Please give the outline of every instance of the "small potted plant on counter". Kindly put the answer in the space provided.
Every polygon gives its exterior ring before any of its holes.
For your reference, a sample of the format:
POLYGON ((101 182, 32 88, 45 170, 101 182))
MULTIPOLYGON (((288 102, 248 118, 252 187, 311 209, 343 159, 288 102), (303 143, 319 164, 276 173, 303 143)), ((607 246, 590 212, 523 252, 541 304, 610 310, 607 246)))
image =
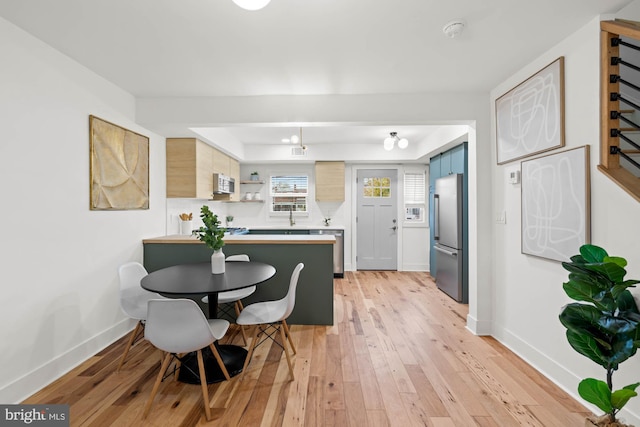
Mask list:
POLYGON ((226 226, 228 227, 232 227, 233 223, 234 217, 233 215, 227 215, 225 218, 226 222, 226 226))
POLYGON ((220 274, 225 272, 225 257, 222 248, 224 245, 224 234, 226 230, 224 227, 220 227, 220 222, 217 216, 210 210, 208 206, 204 205, 201 209, 201 213, 200 217, 205 225, 196 230, 195 233, 196 237, 207 245, 207 247, 213 249, 213 253, 211 257, 212 274, 220 274))
POLYGON ((250 180, 253 181, 259 181, 259 173, 256 171, 255 171, 250 174, 250 180))
POLYGON ((631 397, 637 396, 636 389, 640 383, 631 384, 614 391, 612 376, 622 362, 635 355, 640 343, 640 314, 635 299, 627 288, 632 287, 640 281, 636 280, 624 280, 627 262, 624 258, 609 256, 605 250, 597 246, 587 244, 580 247, 580 254, 571 257, 571 262, 562 262, 563 267, 569 272, 569 281, 562 285, 568 296, 578 302, 568 304, 561 310, 560 321, 567 328, 566 336, 572 348, 579 353, 600 365, 606 370, 606 382, 592 378, 586 378, 579 383, 578 392, 582 398, 600 408, 605 414, 594 419, 587 418, 585 426, 630 427, 616 420, 617 414, 631 397))

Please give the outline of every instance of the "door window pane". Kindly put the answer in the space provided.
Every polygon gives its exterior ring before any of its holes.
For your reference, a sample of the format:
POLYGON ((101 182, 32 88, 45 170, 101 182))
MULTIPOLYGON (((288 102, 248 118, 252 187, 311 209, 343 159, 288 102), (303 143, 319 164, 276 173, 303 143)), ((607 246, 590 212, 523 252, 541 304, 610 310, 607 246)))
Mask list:
POLYGON ((391 179, 388 177, 373 177, 369 178, 364 178, 363 196, 367 198, 387 198, 391 197, 391 179))

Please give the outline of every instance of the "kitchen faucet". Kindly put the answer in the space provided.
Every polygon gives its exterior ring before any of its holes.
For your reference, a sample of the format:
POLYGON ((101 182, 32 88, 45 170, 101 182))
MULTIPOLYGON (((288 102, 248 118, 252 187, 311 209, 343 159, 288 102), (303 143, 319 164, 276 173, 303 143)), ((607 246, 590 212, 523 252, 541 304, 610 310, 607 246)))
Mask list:
POLYGON ((290 225, 291 226, 295 225, 295 221, 292 215, 292 207, 290 207, 289 213, 290 213, 289 217, 290 225))

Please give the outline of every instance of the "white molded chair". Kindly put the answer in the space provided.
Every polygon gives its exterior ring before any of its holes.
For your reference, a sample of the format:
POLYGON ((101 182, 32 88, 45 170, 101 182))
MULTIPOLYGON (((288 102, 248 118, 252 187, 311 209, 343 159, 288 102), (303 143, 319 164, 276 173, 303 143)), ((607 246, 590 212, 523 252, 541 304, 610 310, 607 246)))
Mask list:
POLYGON ((162 299, 163 297, 156 293, 150 292, 142 288, 140 284, 141 279, 148 274, 144 266, 137 262, 131 262, 123 264, 119 267, 118 271, 120 286, 119 296, 121 309, 128 317, 138 320, 136 326, 132 332, 116 371, 119 371, 123 365, 127 355, 136 338, 144 329, 147 312, 147 302, 152 299, 162 299))
MULTIPOLYGON (((256 291, 256 286, 249 287, 231 291, 221 292, 218 295, 218 305, 234 302, 235 315, 238 316, 244 307, 241 300, 246 297, 252 294, 256 291)), ((249 256, 245 254, 239 254, 237 255, 231 255, 226 257, 225 261, 230 261, 249 262, 250 260, 249 256)), ((247 339, 245 329, 240 327, 245 347, 247 344, 247 339)), ((204 296, 201 300, 208 305, 208 296, 204 296)))
POLYGON ((180 359, 179 355, 192 352, 197 352, 198 366, 207 421, 211 419, 211 415, 206 376, 202 353, 203 348, 209 347, 217 361, 226 379, 231 379, 214 343, 226 334, 230 323, 222 319, 207 319, 195 301, 187 299, 168 299, 148 301, 148 311, 145 338, 156 347, 166 353, 149 399, 144 410, 143 419, 147 417, 157 391, 171 360, 172 356, 177 356, 178 363, 180 359))
POLYGON ((280 344, 283 348, 289 368, 291 379, 294 380, 294 375, 291 360, 287 346, 287 340, 291 347, 294 355, 296 350, 292 340, 286 319, 291 313, 295 305, 295 298, 297 285, 300 272, 304 267, 304 263, 299 263, 295 268, 291 276, 288 292, 282 299, 274 301, 268 301, 251 304, 244 308, 236 320, 236 323, 243 326, 256 325, 249 350, 243 368, 242 377, 244 377, 245 372, 254 350, 257 345, 260 335, 264 333, 266 337, 271 339, 277 343, 273 337, 274 334, 267 333, 268 328, 273 328, 277 331, 279 330, 282 343, 280 344))

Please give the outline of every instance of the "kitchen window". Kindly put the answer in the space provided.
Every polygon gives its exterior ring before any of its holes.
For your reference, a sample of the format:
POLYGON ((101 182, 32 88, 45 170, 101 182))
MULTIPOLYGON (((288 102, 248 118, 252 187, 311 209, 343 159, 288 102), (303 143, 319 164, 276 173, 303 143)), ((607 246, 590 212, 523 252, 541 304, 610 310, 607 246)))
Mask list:
POLYGON ((308 176, 304 175, 276 175, 270 177, 270 203, 271 205, 270 212, 275 213, 284 212, 308 213, 308 176))
POLYGON ((404 174, 404 194, 405 222, 421 223, 425 221, 426 201, 426 181, 424 172, 408 172, 404 174))

